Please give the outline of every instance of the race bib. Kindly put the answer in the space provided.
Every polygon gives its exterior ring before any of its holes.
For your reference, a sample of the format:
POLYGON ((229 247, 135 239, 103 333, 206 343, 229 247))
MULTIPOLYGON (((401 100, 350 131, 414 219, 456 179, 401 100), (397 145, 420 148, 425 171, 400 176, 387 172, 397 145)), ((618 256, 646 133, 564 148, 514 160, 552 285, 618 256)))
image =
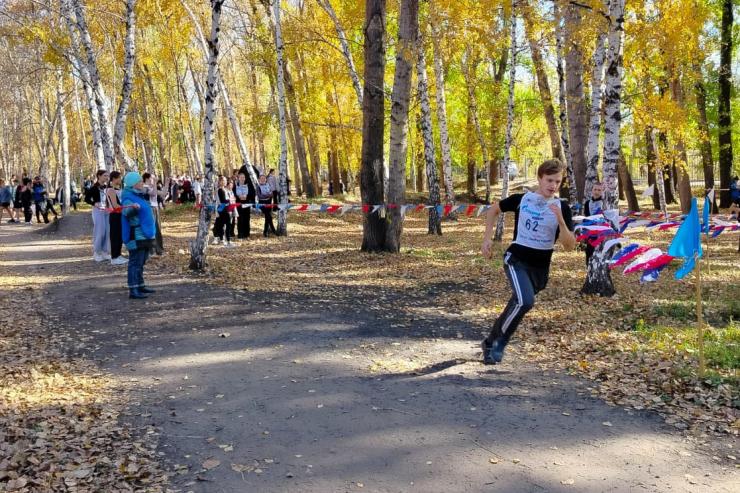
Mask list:
POLYGON ((526 247, 544 250, 553 250, 558 224, 557 216, 548 208, 552 203, 560 207, 560 202, 559 198, 546 199, 537 193, 527 192, 522 198, 519 208, 519 214, 517 226, 517 235, 515 243, 526 247))

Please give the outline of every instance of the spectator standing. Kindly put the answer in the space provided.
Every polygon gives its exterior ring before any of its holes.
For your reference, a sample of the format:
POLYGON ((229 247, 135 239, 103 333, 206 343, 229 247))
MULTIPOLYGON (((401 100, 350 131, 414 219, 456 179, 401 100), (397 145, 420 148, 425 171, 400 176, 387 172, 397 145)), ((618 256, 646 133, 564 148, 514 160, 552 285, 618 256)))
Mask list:
POLYGON ((14 224, 13 213, 11 209, 11 205, 13 200, 11 188, 10 186, 7 186, 4 179, 0 178, 0 223, 2 222, 3 212, 6 211, 10 217, 10 222, 14 224))
POLYGON ((249 188, 247 185, 247 178, 243 172, 239 172, 238 177, 238 181, 234 190, 235 193, 238 213, 237 223, 238 231, 238 239, 246 239, 250 237, 251 206, 248 200, 249 192, 249 188))
POLYGON ((129 261, 121 255, 122 249, 122 211, 120 198, 121 196, 121 188, 122 180, 121 173, 117 171, 110 172, 110 186, 106 189, 107 207, 110 210, 109 217, 111 265, 123 265, 129 261))
POLYGON ((142 299, 147 298, 149 294, 154 294, 155 290, 148 288, 145 284, 143 273, 144 267, 154 243, 156 225, 151 206, 151 196, 144 188, 144 183, 141 176, 135 172, 128 172, 124 179, 124 189, 121 196, 121 200, 123 208, 122 217, 122 237, 129 253, 128 272, 127 281, 130 299, 142 299))
POLYGON ((263 232, 263 236, 267 238, 271 234, 278 235, 273 223, 272 210, 273 190, 267 182, 267 177, 263 174, 259 176, 259 183, 257 189, 257 197, 265 219, 263 232))
POLYGON ((89 190, 84 201, 92 206, 93 232, 93 259, 97 262, 111 259, 110 250, 110 227, 108 215, 106 208, 107 201, 106 196, 106 190, 109 179, 109 174, 106 170, 102 169, 96 173, 96 181, 89 190))
POLYGON ((273 199, 272 203, 276 205, 279 203, 278 184, 274 169, 270 169, 267 176, 267 182, 270 186, 272 190, 273 199))

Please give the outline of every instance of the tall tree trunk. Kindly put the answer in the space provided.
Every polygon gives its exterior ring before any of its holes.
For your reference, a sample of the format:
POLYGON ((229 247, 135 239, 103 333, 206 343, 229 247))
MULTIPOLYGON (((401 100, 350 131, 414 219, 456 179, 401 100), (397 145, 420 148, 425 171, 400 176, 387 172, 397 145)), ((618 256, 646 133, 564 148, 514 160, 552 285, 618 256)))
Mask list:
POLYGON ((62 214, 67 215, 70 205, 71 191, 69 151, 69 139, 66 112, 64 106, 64 77, 60 68, 57 72, 57 101, 59 120, 58 131, 59 129, 59 143, 61 159, 62 175, 62 214))
MULTIPOLYGON (((676 150, 680 161, 674 167, 674 171, 677 175, 679 197, 682 211, 685 215, 690 211, 692 195, 689 172, 689 164, 685 144, 679 135, 676 141, 676 150)), ((671 81, 671 88, 672 98, 680 108, 685 108, 684 94, 678 74, 675 74, 671 81)))
POLYGON ((605 111, 603 162, 603 173, 605 209, 618 209, 617 170, 621 149, 621 141, 620 134, 621 120, 622 66, 622 47, 625 0, 611 0, 609 8, 610 25, 608 37, 608 48, 606 64, 605 89, 605 111))
POLYGON ((385 244, 385 250, 396 253, 400 251, 403 222, 402 208, 405 203, 405 179, 406 171, 408 114, 414 56, 418 36, 418 50, 423 51, 423 42, 419 34, 418 15, 418 0, 401 0, 394 80, 391 98, 389 157, 389 181, 387 202, 396 206, 389 208, 385 244))
POLYGON ((303 188, 308 198, 313 198, 317 196, 317 183, 312 179, 309 168, 305 143, 300 120, 300 116, 297 104, 296 95, 291 74, 287 67, 288 66, 284 66, 285 84, 289 108, 289 113, 292 125, 296 143, 296 149, 303 188))
MULTIPOLYGON (((618 209, 619 203, 617 170, 620 163, 621 153, 621 140, 620 136, 621 116, 620 108, 621 104, 622 80, 622 47, 625 0, 611 0, 609 4, 609 21, 608 48, 606 64, 604 112, 605 112, 603 161, 604 187, 604 210, 618 209)), ((610 257, 608 251, 604 251, 602 244, 589 260, 586 280, 580 292, 587 294, 597 294, 601 296, 611 297, 616 292, 610 275, 609 262, 610 257)))
MULTIPOLYGON (((587 152, 586 151, 587 165, 584 189, 584 197, 587 201, 591 196, 593 186, 598 178, 599 144, 602 122, 602 110, 601 106, 602 96, 602 82, 606 50, 605 49, 605 41, 607 33, 602 31, 597 34, 596 48, 593 55, 592 64, 591 90, 590 122, 588 131, 587 152)), ((611 1, 607 0, 607 6, 611 1)))
POLYGON ((95 105, 95 97, 91 85, 91 79, 87 64, 83 59, 82 49, 80 45, 80 36, 77 30, 76 24, 72 7, 69 0, 61 0, 61 12, 64 19, 70 36, 71 48, 71 58, 76 77, 82 82, 91 127, 92 141, 97 169, 106 169, 105 156, 103 150, 102 139, 97 109, 95 105))
MULTIPOLYGON (((516 16, 513 7, 510 23, 510 59, 509 76, 508 95, 507 114, 503 166, 501 200, 505 199, 508 195, 509 175, 510 157, 511 153, 513 122, 514 118, 516 63, 517 50, 516 41, 516 16)), ((500 213, 496 228, 494 238, 495 241, 502 241, 504 228, 504 215, 500 213)))
POLYGON ((441 217, 437 208, 440 203, 440 189, 435 157, 431 107, 429 97, 425 53, 422 46, 419 46, 417 61, 418 92, 420 101, 420 128, 424 144, 424 158, 429 196, 428 205, 432 207, 429 209, 428 234, 442 235, 441 222, 441 217))
POLYGON ((363 95, 360 81, 349 46, 345 32, 331 5, 330 0, 317 0, 317 2, 325 11, 331 19, 334 25, 343 55, 345 59, 349 73, 356 95, 359 107, 363 108, 363 95))
POLYGON ((278 195, 280 207, 278 211, 278 217, 277 234, 280 236, 287 236, 287 210, 283 206, 288 203, 287 196, 287 179, 288 175, 287 154, 286 123, 286 113, 284 79, 283 52, 283 44, 280 15, 280 0, 274 0, 273 5, 273 13, 275 24, 274 34, 277 58, 277 82, 280 137, 280 153, 278 169, 279 177, 278 181, 279 185, 278 195))
MULTIPOLYGON (((485 202, 490 203, 491 194, 490 171, 490 164, 488 152, 485 140, 478 117, 478 111, 477 98, 475 94, 475 87, 472 79, 475 74, 478 62, 477 60, 470 60, 471 56, 471 50, 466 48, 462 61, 462 69, 466 83, 468 94, 468 98, 473 125, 480 145, 485 168, 486 190, 486 195, 485 202)), ((476 189, 477 187, 477 175, 476 177, 476 189)))
POLYGON ((215 189, 213 179, 216 165, 213 147, 214 141, 214 134, 215 106, 218 95, 218 79, 217 70, 219 51, 219 36, 221 11, 224 0, 210 0, 212 13, 212 23, 210 37, 208 41, 208 72, 205 102, 204 137, 205 174, 203 189, 203 206, 200 211, 196 238, 190 243, 190 251, 191 255, 190 268, 194 270, 204 270, 206 266, 206 252, 212 212, 215 207, 215 189))
POLYGON ((567 42, 564 55, 567 67, 566 73, 567 115, 569 131, 569 142, 574 175, 577 201, 581 203, 584 198, 584 193, 586 166, 586 148, 588 137, 588 111, 585 103, 583 81, 583 53, 577 42, 582 22, 580 10, 582 6, 569 2, 564 8, 565 39, 567 42))
POLYGON ((732 86, 732 56, 733 40, 732 36, 733 24, 733 0, 722 0, 722 6, 719 80, 718 121, 719 161, 720 183, 721 192, 720 197, 720 207, 726 208, 732 204, 729 189, 733 164, 732 129, 731 96, 732 86))
POLYGON ((539 91, 549 135, 552 154, 554 158, 562 159, 561 137, 557 125, 551 92, 540 46, 535 36, 534 26, 531 9, 523 8, 523 18, 525 26, 525 31, 529 45, 539 91))
MULTIPOLYGON (((707 116, 706 103, 706 89, 700 64, 695 64, 696 80, 694 86, 694 93, 696 101, 698 115, 699 137, 703 168, 705 187, 706 190, 715 189, 715 184, 714 167, 709 125, 707 116)), ((718 213, 716 195, 712 205, 712 213, 718 213)))
POLYGON ((641 211, 640 210, 639 204, 631 175, 626 161, 623 154, 621 154, 618 168, 619 180, 624 191, 625 196, 628 203, 628 210, 635 212, 641 211))
POLYGON ((146 85, 149 91, 150 100, 153 104, 156 121, 156 130, 158 149, 158 157, 162 170, 162 174, 166 179, 170 177, 172 172, 169 161, 167 157, 166 147, 164 139, 165 130, 164 127, 164 116, 162 112, 160 103, 154 88, 153 82, 148 65, 144 63, 143 68, 146 85))
POLYGON ((652 200, 654 209, 660 209, 660 199, 658 194, 657 177, 657 159, 654 142, 653 131, 652 127, 647 127, 644 134, 646 157, 648 186, 653 186, 652 200))
POLYGON ((116 116, 113 138, 113 146, 115 155, 118 161, 125 170, 135 170, 136 164, 127 154, 124 143, 128 110, 131 101, 136 53, 135 37, 136 29, 136 19, 135 10, 136 0, 126 0, 126 32, 124 40, 124 56, 123 77, 121 93, 121 98, 116 116))
POLYGON ((435 77, 435 91, 437 110, 437 114, 440 136, 440 142, 442 158, 443 178, 445 193, 445 203, 453 203, 455 200, 454 185, 453 180, 451 150, 447 119, 447 113, 445 87, 445 75, 440 45, 440 36, 439 27, 436 22, 432 22, 432 33, 433 61, 435 77))
MULTIPOLYGON (((360 183, 362 203, 368 206, 382 204, 384 201, 383 188, 384 99, 383 84, 385 68, 385 50, 384 41, 386 17, 386 0, 365 0, 364 47, 363 131, 362 140, 360 183)), ((364 213, 362 251, 375 252, 382 250, 385 244, 385 223, 378 213, 370 210, 364 213)))
POLYGON ((468 101, 469 105, 466 105, 466 115, 465 138, 466 147, 467 169, 467 192, 472 202, 476 199, 476 161, 474 151, 474 132, 472 118, 472 113, 470 101, 468 101))
POLYGON ((81 0, 62 0, 65 1, 71 1, 73 8, 76 21, 76 26, 80 36, 80 39, 87 55, 87 69, 90 76, 90 85, 93 92, 95 102, 98 112, 98 117, 101 136, 101 140, 105 161, 106 169, 109 171, 113 169, 115 164, 111 133, 109 111, 110 103, 103 89, 99 73, 97 62, 97 56, 93 46, 91 37, 86 20, 83 6, 81 0))
POLYGON ((559 118, 561 130, 561 143, 562 155, 561 159, 564 163, 566 168, 566 179, 560 189, 561 196, 567 194, 571 205, 576 204, 578 200, 572 153, 570 147, 570 143, 567 111, 568 113, 566 82, 564 68, 563 48, 565 35, 563 26, 562 11, 559 6, 559 0, 554 1, 556 25, 556 67, 558 79, 559 107, 559 118))

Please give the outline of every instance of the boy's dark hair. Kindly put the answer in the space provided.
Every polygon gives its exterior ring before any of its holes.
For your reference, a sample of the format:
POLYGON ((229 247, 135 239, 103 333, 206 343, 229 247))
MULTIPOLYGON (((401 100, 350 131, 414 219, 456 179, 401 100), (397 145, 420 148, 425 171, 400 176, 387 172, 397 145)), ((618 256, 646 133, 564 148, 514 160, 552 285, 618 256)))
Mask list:
POLYGON ((121 176, 121 172, 117 171, 112 171, 110 174, 110 179, 113 180, 114 180, 120 177, 121 176))
POLYGON ((107 173, 107 170, 103 169, 99 169, 96 174, 96 178, 98 178, 103 175, 107 173))
POLYGON ((538 179, 545 175, 562 174, 565 168, 561 161, 558 159, 553 158, 545 161, 538 167, 537 173, 538 179))
POLYGON ((151 177, 151 173, 147 172, 145 172, 142 176, 142 180, 145 181, 146 181, 151 177))
POLYGON ((24 177, 23 180, 23 185, 27 185, 31 183, 32 180, 30 178, 26 177, 24 177))

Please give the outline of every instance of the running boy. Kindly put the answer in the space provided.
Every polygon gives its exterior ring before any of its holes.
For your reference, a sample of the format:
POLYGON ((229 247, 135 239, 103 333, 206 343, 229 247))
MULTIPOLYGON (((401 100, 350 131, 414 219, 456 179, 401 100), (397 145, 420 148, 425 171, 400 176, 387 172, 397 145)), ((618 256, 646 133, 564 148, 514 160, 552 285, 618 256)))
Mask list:
MULTIPOLYGON (((604 187, 602 183, 596 181, 592 188, 592 197, 586 201, 584 205, 584 215, 586 217, 603 213, 604 207, 604 202, 603 197, 604 187)), ((596 249, 586 242, 586 264, 588 264, 595 250, 596 249)))
POLYGON ((538 168, 538 191, 512 195, 493 205, 487 213, 482 252, 485 257, 491 258, 493 253, 492 235, 500 212, 515 212, 514 240, 504 255, 504 270, 512 288, 512 296, 504 310, 496 321, 490 334, 482 343, 483 359, 485 364, 494 364, 502 361, 504 349, 524 316, 533 306, 536 294, 546 287, 554 244, 558 237, 565 250, 572 250, 576 243, 570 209, 566 201, 559 200, 555 195, 561 184, 564 167, 558 159, 544 161, 538 168))

